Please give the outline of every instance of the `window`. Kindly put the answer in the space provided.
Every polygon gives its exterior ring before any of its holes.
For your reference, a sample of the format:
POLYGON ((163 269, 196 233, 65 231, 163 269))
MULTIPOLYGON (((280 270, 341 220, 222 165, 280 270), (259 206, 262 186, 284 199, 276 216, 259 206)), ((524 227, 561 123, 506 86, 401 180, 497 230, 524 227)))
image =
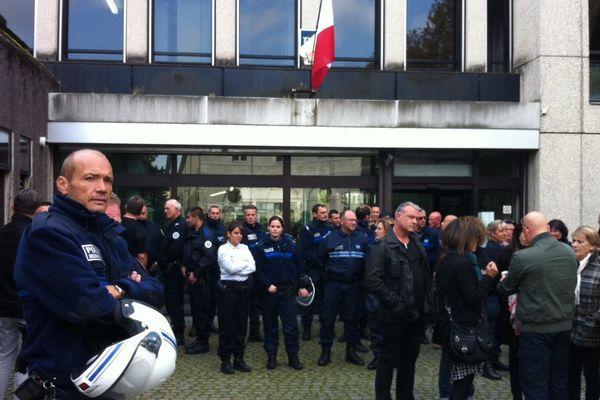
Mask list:
POLYGON ((122 174, 144 174, 163 175, 171 173, 170 157, 165 154, 140 154, 118 153, 105 153, 110 161, 114 171, 118 171, 122 174))
POLYGON ((346 157, 331 157, 291 156, 291 174, 296 175, 311 176, 309 175, 320 176, 370 176, 376 174, 375 168, 376 162, 374 157, 367 156, 363 157, 358 156, 354 157, 350 156, 346 157))
POLYGON ((401 176, 408 177, 412 176, 427 177, 467 177, 472 176, 472 169, 473 157, 472 152, 464 151, 421 151, 417 152, 413 151, 397 151, 394 156, 394 176, 401 176))
POLYGON ((11 30, 17 37, 23 41, 31 53, 33 51, 34 39, 34 0, 0 0, 0 14, 6 20, 7 28, 11 30))
POLYGON ((590 102, 600 102, 600 1, 589 0, 589 24, 590 62, 590 102))
POLYGON ((71 60, 123 61, 124 23, 124 0, 65 0, 65 16, 66 26, 65 55, 66 59, 71 60))
POLYGON ((283 66, 292 67, 296 65, 296 55, 297 7, 296 0, 239 0, 239 65, 283 66))
POLYGON ((509 72, 509 47, 510 39, 509 2, 512 0, 488 0, 488 72, 509 72))
POLYGON ((433 69, 440 70, 460 70, 460 64, 460 17, 460 0, 408 0, 407 31, 407 54, 406 69, 413 70, 433 69))
POLYGON ((378 38, 379 26, 379 0, 334 0, 333 5, 335 32, 335 58, 334 67, 367 68, 378 68, 379 44, 378 38))
POLYGON ((278 161, 275 156, 221 155, 177 155, 177 171, 181 174, 223 175, 283 175, 283 164, 281 160, 278 161))
POLYGON ((20 136, 19 141, 20 158, 19 162, 20 168, 20 174, 23 176, 31 176, 31 167, 32 163, 31 154, 31 140, 28 138, 20 136))
POLYGON ((154 0, 153 7, 153 62, 188 63, 212 63, 212 0, 154 0))
POLYGON ((11 142, 9 133, 0 129, 0 170, 11 171, 11 142))

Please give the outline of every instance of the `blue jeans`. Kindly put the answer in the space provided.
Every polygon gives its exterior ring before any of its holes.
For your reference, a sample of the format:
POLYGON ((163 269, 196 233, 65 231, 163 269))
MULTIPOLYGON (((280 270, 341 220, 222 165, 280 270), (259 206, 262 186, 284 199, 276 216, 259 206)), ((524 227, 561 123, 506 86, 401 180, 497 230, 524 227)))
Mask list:
POLYGON ((518 359, 519 363, 519 374, 522 390, 527 400, 562 400, 568 398, 568 363, 570 342, 569 337, 569 331, 547 334, 541 334, 522 332, 519 341, 518 359))

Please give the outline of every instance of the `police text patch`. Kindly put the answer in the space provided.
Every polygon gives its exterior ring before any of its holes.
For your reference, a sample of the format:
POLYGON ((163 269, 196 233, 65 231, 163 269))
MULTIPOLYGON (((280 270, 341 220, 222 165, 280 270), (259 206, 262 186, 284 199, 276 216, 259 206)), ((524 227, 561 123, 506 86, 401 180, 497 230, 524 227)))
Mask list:
POLYGON ((102 261, 103 263, 103 259, 101 251, 95 245, 91 244, 85 244, 81 246, 84 252, 86 258, 88 262, 98 261, 102 261))

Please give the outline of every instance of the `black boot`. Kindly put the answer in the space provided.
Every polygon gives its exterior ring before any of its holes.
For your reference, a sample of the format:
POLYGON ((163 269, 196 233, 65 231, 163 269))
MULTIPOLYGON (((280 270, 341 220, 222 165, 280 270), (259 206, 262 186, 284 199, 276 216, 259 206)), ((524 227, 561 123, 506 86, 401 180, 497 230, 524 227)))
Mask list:
POLYGON ((484 367, 482 375, 483 377, 488 379, 498 381, 502 379, 501 375, 493 368, 490 362, 486 362, 484 366, 484 367))
POLYGON ((331 349, 327 347, 322 347, 322 351, 317 363, 320 366, 325 366, 329 364, 331 360, 331 349))
POLYGON ((262 336, 260 334, 259 328, 258 324, 255 325, 251 324, 250 328, 250 332, 248 338, 248 342, 262 342, 263 340, 262 336))
POLYGON ((199 341, 196 339, 193 343, 188 346, 187 345, 186 352, 188 354, 195 354, 206 353, 210 351, 209 347, 208 342, 204 343, 199 341))
POLYGON ((300 361, 298 357, 297 353, 288 353, 288 366, 296 370, 301 370, 303 369, 303 365, 300 361))
POLYGON ((233 368, 238 371, 243 372, 250 372, 251 368, 245 363, 243 356, 234 356, 233 368))
POLYGON ((236 372, 235 371, 230 361, 230 357, 221 357, 222 362, 221 367, 220 369, 222 373, 227 374, 233 374, 236 372))
POLYGON ((362 353, 366 353, 369 352, 368 348, 363 344, 359 341, 355 346, 355 351, 362 353))
POLYGON ((379 358, 378 356, 374 356, 374 357, 371 362, 367 365, 367 369, 372 370, 376 370, 378 366, 379 358))
POLYGON ((266 368, 269 369, 276 369, 277 365, 277 363, 276 354, 268 354, 268 359, 266 364, 266 368))
POLYGON ((307 341, 311 339, 311 325, 306 325, 303 327, 302 340, 307 341))
POLYGON ((364 361, 360 358, 356 352, 356 350, 355 346, 348 345, 346 349, 346 356, 345 360, 350 363, 361 366, 364 365, 364 361))
POLYGON ((501 362, 498 355, 495 355, 490 361, 492 367, 497 371, 507 371, 509 370, 508 366, 501 362))

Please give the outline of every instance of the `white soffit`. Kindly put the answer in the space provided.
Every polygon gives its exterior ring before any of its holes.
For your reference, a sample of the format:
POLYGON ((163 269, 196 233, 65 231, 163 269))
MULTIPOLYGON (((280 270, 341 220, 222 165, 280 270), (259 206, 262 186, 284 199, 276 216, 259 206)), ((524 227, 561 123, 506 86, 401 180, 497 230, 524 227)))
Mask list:
POLYGON ((48 122, 48 143, 75 144, 158 145, 165 146, 232 146, 318 148, 422 148, 457 149, 515 149, 532 150, 539 149, 539 131, 535 129, 486 129, 434 128, 310 127, 292 126, 182 124, 147 123, 52 122, 48 122))

